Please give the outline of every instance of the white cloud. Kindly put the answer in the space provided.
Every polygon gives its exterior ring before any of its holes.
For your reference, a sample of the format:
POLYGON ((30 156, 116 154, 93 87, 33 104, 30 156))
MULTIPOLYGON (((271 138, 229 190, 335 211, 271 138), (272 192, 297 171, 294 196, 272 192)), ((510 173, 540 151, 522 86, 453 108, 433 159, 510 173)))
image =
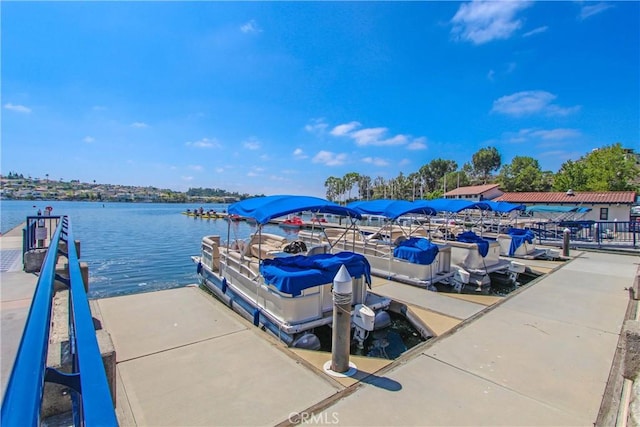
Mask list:
POLYGON ((308 155, 305 154, 301 148, 296 148, 293 153, 293 156, 297 159, 304 159, 308 158, 308 155))
POLYGON ((258 150, 261 146, 260 142, 257 140, 252 138, 244 142, 243 145, 246 149, 251 150, 258 150))
POLYGON ((493 1, 475 0, 471 2, 462 4, 451 21, 453 25, 451 32, 459 39, 472 42, 477 45, 489 42, 493 40, 509 38, 514 32, 520 28, 522 24, 521 20, 515 18, 517 13, 530 6, 531 2, 527 1, 493 1))
POLYGON ((344 124, 339 125, 333 128, 330 133, 335 136, 343 136, 348 134, 354 130, 355 129, 361 126, 361 124, 360 123, 356 121, 352 121, 352 122, 344 124))
POLYGON ((387 166, 389 163, 385 160, 381 158, 366 157, 362 159, 363 162, 375 165, 376 166, 387 166))
POLYGON ((523 37, 529 37, 533 35, 542 33, 547 31, 548 30, 548 26, 543 26, 536 28, 523 34, 523 37))
POLYGON ((559 141, 577 138, 581 136, 581 132, 575 129, 563 128, 552 129, 548 130, 527 128, 528 129, 522 129, 516 133, 505 133, 504 138, 509 142, 523 144, 535 141, 549 142, 552 141, 559 141))
POLYGON ((605 11, 613 6, 603 2, 595 4, 590 4, 582 6, 578 17, 581 20, 583 20, 600 13, 605 11))
POLYGON ((353 121, 351 122, 336 126, 330 131, 331 135, 339 137, 345 137, 353 139, 357 145, 361 147, 370 146, 389 146, 406 144, 409 140, 406 135, 399 134, 391 137, 387 137, 388 129, 383 127, 375 128, 368 128, 356 130, 361 126, 360 122, 353 121))
MULTIPOLYGON (((409 136, 401 134, 389 137, 387 128, 383 127, 358 129, 361 125, 358 121, 353 121, 348 123, 336 126, 331 130, 330 134, 337 137, 346 137, 352 139, 359 146, 395 146, 407 144, 410 138, 409 136)), ((419 149, 426 148, 420 144, 425 142, 425 138, 419 138, 414 140, 409 148, 412 149, 419 149)))
POLYGON ((24 113, 26 114, 31 113, 31 109, 23 105, 18 105, 10 103, 4 104, 4 108, 8 110, 20 113, 24 113))
POLYGON ((192 176, 183 176, 180 178, 184 181, 187 181, 188 182, 193 180, 195 178, 192 176))
POLYGON ((413 140, 407 147, 407 149, 412 150, 422 150, 427 148, 426 138, 420 138, 413 140))
POLYGON ((307 124, 304 128, 307 132, 315 134, 323 134, 328 126, 324 121, 325 120, 321 118, 311 119, 311 123, 307 124))
POLYGON ((493 69, 491 71, 490 69, 488 73, 487 74, 487 79, 491 81, 493 81, 494 80, 495 72, 493 69))
POLYGON ((254 19, 252 19, 246 23, 241 26, 240 29, 243 33, 248 34, 262 33, 262 30, 258 25, 254 19))
POLYGON ((197 141, 191 142, 186 142, 186 145, 189 146, 197 148, 219 148, 220 144, 215 139, 211 140, 207 138, 201 138, 203 139, 197 141))
POLYGON ((399 163, 400 166, 405 166, 411 164, 411 160, 409 159, 403 158, 405 159, 402 159, 399 163))
POLYGON ((94 138, 90 136, 85 136, 87 137, 83 138, 83 142, 87 143, 91 143, 95 142, 95 138, 94 138))
POLYGON ((216 169, 215 167, 215 172, 220 174, 225 172, 225 169, 221 167, 217 167, 216 169))
POLYGON ((323 150, 317 153, 312 160, 314 164, 315 163, 319 163, 324 164, 327 166, 336 166, 344 164, 346 160, 347 155, 343 153, 339 154, 335 154, 335 153, 323 150))
POLYGON ((568 107, 561 107, 552 103, 557 96, 548 92, 539 90, 535 91, 524 91, 502 97, 494 101, 491 112, 494 112, 517 117, 535 114, 542 114, 554 116, 565 116, 579 110, 580 106, 568 107))
POLYGON ((188 169, 195 171, 200 172, 204 170, 203 166, 199 165, 190 165, 189 164, 188 169))
POLYGON ((130 126, 134 128, 146 128, 149 126, 146 123, 142 122, 135 122, 130 125, 130 126))
POLYGON ((533 132, 532 135, 541 139, 546 140, 560 140, 576 138, 582 135, 578 130, 573 129, 559 128, 558 129, 546 130, 538 130, 533 132))
POLYGON ((407 143, 407 137, 400 134, 390 138, 383 138, 387 131, 387 128, 371 128, 367 129, 364 129, 351 133, 349 137, 353 138, 358 146, 367 146, 371 145, 376 146, 384 146, 401 145, 407 143))

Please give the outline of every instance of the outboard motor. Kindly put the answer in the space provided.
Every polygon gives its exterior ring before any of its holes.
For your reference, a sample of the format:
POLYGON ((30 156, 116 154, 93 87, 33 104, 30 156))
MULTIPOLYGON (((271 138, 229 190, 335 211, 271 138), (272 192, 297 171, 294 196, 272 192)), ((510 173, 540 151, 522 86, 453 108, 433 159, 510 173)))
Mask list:
POLYGON ((526 266, 525 264, 513 261, 511 261, 509 268, 509 276, 513 284, 516 285, 519 274, 525 272, 526 266))
POLYGON ((354 335, 354 339, 357 343, 357 347, 361 349, 364 348, 364 342, 368 336, 369 332, 374 330, 376 314, 372 309, 362 304, 356 304, 353 316, 353 323, 355 327, 354 335))
POLYGON ((471 293, 487 293, 490 288, 491 280, 488 274, 472 273, 462 269, 457 269, 453 277, 453 284, 454 288, 458 293, 462 293, 463 290, 472 291, 471 293))

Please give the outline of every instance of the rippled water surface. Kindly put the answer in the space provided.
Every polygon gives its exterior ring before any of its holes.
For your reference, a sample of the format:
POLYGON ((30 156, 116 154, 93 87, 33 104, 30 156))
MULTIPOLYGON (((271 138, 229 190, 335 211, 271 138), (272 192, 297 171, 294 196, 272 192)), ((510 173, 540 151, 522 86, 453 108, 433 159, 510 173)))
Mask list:
MULTIPOLYGON (((45 206, 53 206, 52 215, 69 215, 74 238, 81 241, 81 260, 89 264, 90 298, 121 295, 183 286, 197 282, 196 268, 190 257, 199 253, 202 236, 219 234, 226 241, 229 224, 224 219, 210 220, 199 219, 180 214, 187 209, 200 207, 195 205, 148 203, 117 203, 36 201, 2 201, 0 205, 2 234, 24 222, 27 215, 35 215, 38 209, 44 210, 45 206)), ((256 228, 244 222, 233 222, 230 229, 232 238, 246 238, 256 228)), ((264 231, 283 235, 286 231, 276 226, 268 226, 264 231)), ((202 205, 206 209, 224 210, 226 205, 202 205)))

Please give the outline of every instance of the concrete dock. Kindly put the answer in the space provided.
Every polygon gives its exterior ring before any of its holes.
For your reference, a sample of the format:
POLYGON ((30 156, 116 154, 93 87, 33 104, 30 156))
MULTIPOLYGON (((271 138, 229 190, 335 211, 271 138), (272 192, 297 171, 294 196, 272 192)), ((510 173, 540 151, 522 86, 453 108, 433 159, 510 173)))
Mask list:
MULTIPOLYGON (((201 289, 190 287, 92 301, 93 314, 111 336, 117 357, 117 414, 121 425, 285 425, 300 421, 310 424, 355 426, 388 425, 594 425, 602 404, 630 300, 628 289, 635 284, 640 259, 637 255, 590 252, 572 252, 573 259, 565 263, 539 265, 549 273, 505 298, 443 294, 377 279, 372 290, 403 302, 436 333, 436 337, 412 349, 396 361, 351 357, 359 370, 353 378, 337 378, 327 375, 321 366, 332 357, 327 353, 289 349, 268 334, 250 324, 201 289)), ((0 272, 2 304, 2 391, 6 385, 5 368, 10 369, 11 350, 15 351, 36 277, 13 268, 0 272)), ((0 237, 1 256, 10 248, 9 234, 0 237)))

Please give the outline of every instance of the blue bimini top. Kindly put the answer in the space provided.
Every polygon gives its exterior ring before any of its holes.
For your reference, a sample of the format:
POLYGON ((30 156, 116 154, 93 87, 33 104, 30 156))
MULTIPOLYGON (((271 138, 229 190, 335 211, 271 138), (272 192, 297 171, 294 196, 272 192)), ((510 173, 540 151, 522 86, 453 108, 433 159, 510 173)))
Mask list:
POLYGON ((437 215, 437 210, 427 206, 419 201, 412 202, 401 200, 378 199, 378 200, 352 202, 346 206, 362 214, 375 215, 381 215, 389 219, 394 220, 401 216, 413 213, 427 215, 437 215))
POLYGON ((332 283, 340 267, 344 264, 351 277, 357 278, 363 275, 369 287, 371 283, 370 265, 364 256, 351 252, 341 252, 337 254, 320 254, 309 256, 299 255, 288 257, 279 257, 272 259, 265 259, 260 266, 260 271, 266 284, 273 285, 281 292, 295 296, 300 295, 302 290, 321 285, 332 283))
POLYGON ((399 243, 397 247, 394 250, 394 256, 398 258, 403 259, 415 264, 430 265, 434 260, 439 252, 438 246, 425 238, 412 237, 399 243))
POLYGON ((255 219, 257 223, 262 225, 267 223, 272 219, 303 211, 310 211, 314 213, 328 213, 360 219, 361 215, 353 210, 329 201, 315 197, 291 195, 274 195, 272 196, 257 197, 243 200, 230 205, 228 209, 229 214, 234 214, 249 218, 255 219))
POLYGON ((477 244, 479 254, 484 258, 488 253, 489 246, 489 242, 477 235, 471 231, 467 231, 462 233, 457 236, 457 241, 468 243, 473 243, 477 244))

